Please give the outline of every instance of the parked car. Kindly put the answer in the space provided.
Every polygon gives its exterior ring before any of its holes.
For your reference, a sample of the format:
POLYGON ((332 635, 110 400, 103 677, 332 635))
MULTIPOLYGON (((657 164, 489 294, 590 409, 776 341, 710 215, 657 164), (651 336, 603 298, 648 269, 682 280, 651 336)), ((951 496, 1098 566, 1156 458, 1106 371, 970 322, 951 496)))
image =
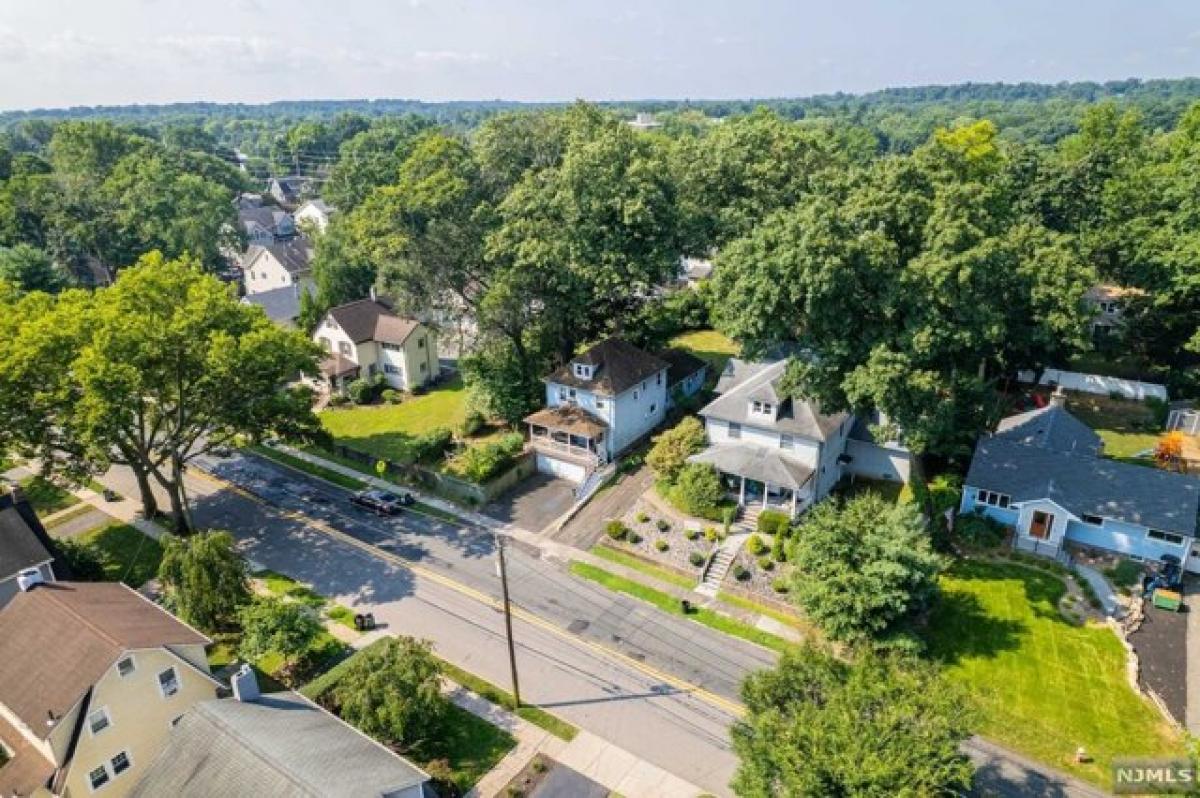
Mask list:
POLYGON ((395 515, 400 513, 404 507, 412 505, 415 500, 411 494, 405 493, 398 495, 390 492, 377 489, 368 489, 353 494, 350 498, 350 502, 355 505, 382 515, 395 515))

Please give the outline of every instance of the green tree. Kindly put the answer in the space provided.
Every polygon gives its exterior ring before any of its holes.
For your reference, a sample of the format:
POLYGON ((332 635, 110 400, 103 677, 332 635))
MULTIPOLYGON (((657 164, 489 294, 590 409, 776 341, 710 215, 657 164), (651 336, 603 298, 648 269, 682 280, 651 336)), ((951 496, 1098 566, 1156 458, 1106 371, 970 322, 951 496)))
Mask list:
POLYGON ((170 536, 165 539, 164 554, 159 569, 158 576, 168 603, 185 621, 207 632, 215 632, 231 628, 236 622, 240 608, 250 600, 250 594, 246 563, 234 548, 234 540, 227 531, 207 531, 185 538, 170 536))
POLYGON ((72 538, 63 538, 55 541, 55 547, 66 563, 72 580, 92 582, 105 581, 106 575, 102 560, 94 547, 72 538))
POLYGON ((319 425, 312 412, 310 390, 285 386, 300 373, 314 373, 319 349, 302 335, 276 327, 259 310, 240 304, 229 288, 188 261, 169 261, 154 252, 133 268, 122 271, 113 286, 91 293, 70 290, 52 299, 40 293, 6 302, 0 312, 0 426, 20 450, 77 479, 117 463, 129 466, 138 480, 146 515, 158 513, 150 481, 158 482, 170 497, 174 527, 182 533, 190 528, 183 475, 189 461, 242 435, 319 435, 319 425))
POLYGON ((724 490, 717 472, 711 465, 700 463, 688 463, 681 468, 675 482, 669 489, 680 509, 689 514, 700 517, 713 518, 716 514, 724 495, 724 490))
POLYGON ((0 248, 0 280, 8 281, 23 291, 40 291, 48 293, 57 293, 67 285, 68 277, 43 251, 24 243, 7 248, 0 248))
POLYGON ((972 784, 973 766, 958 748, 972 730, 965 696, 937 673, 936 666, 908 659, 867 654, 846 663, 823 651, 806 645, 786 652, 776 669, 752 674, 741 687, 747 713, 734 727, 731 738, 741 763, 731 785, 737 795, 749 798, 784 796, 878 796, 882 798, 964 794, 972 784))
POLYGON ((923 519, 913 504, 890 504, 870 491, 841 503, 834 499, 818 504, 806 515, 796 531, 787 558, 795 567, 790 594, 799 607, 831 640, 849 644, 910 645, 904 623, 926 608, 936 593, 940 558, 933 552, 923 519))
POLYGON ((306 655, 323 628, 312 609, 299 602, 286 602, 274 597, 259 596, 241 607, 237 615, 242 634, 238 647, 239 656, 254 663, 274 653, 283 659, 285 671, 292 670, 306 655))
POLYGON ((365 733, 401 750, 411 750, 439 737, 450 709, 448 702, 441 692, 441 667, 428 642, 402 636, 386 638, 362 651, 349 662, 343 675, 327 699, 342 718, 365 733))
POLYGON ((695 416, 688 416, 671 429, 661 433, 653 439, 653 445, 646 457, 646 462, 658 478, 673 483, 685 465, 688 457, 703 450, 706 444, 706 438, 703 424, 695 416))

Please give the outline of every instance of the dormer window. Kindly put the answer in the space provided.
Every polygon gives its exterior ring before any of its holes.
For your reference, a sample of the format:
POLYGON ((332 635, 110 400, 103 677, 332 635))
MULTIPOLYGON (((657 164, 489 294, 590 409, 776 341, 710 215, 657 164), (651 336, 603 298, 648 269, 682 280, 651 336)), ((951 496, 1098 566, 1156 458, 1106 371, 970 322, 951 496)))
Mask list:
POLYGON ((761 415, 774 416, 775 409, 772 403, 753 400, 751 403, 751 412, 754 414, 761 415))
POLYGON ((575 377, 585 380, 591 380, 593 373, 593 366, 589 364, 579 363, 573 363, 573 373, 575 377))

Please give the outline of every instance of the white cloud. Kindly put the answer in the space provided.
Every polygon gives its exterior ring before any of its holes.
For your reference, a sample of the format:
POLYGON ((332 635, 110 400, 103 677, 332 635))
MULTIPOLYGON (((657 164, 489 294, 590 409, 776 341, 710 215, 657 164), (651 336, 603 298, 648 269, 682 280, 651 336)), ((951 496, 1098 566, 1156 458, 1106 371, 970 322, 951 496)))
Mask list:
POLYGON ((476 52, 467 52, 448 50, 426 51, 414 51, 413 58, 417 63, 436 64, 456 63, 461 64, 474 64, 492 60, 490 56, 484 53, 476 52))

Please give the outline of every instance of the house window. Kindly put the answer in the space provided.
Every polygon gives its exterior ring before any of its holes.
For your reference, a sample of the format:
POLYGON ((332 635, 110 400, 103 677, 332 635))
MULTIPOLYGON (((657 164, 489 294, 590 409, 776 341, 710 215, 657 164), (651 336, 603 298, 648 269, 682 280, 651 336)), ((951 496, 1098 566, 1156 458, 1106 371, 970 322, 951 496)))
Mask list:
POLYGON ((127 656, 120 660, 117 665, 118 672, 121 677, 125 677, 132 673, 136 670, 136 666, 132 656, 127 656))
POLYGON ((339 350, 341 354, 345 356, 350 357, 352 353, 352 349, 351 345, 347 342, 339 342, 339 350))
POLYGON ((111 726, 111 720, 107 712, 107 709, 103 707, 91 713, 88 717, 88 724, 90 733, 94 736, 100 733, 111 726))
POLYGON ((402 347, 396 344, 390 343, 381 343, 383 349, 390 351, 402 351, 402 347))
POLYGON ((423 362, 419 364, 420 366, 420 372, 425 373, 427 370, 427 364, 423 362))
POLYGON ((1000 508, 1005 509, 1010 507, 1011 500, 1010 496, 993 491, 979 490, 977 496, 977 503, 1000 508))
POLYGON ((560 400, 565 401, 574 401, 576 397, 576 390, 573 388, 560 388, 559 395, 560 400))
POLYGON ((128 754, 123 751, 113 757, 110 762, 114 776, 120 774, 129 768, 131 763, 128 754))
POLYGON ((425 348, 426 340, 423 336, 422 338, 418 339, 417 345, 418 343, 418 348, 421 349, 425 348))
POLYGON ((661 385, 662 383, 662 372, 659 372, 656 376, 656 385, 661 385))
POLYGON ((106 767, 102 765, 89 772, 88 776, 91 789, 96 790, 108 783, 109 777, 106 767))
POLYGON ((639 393, 637 389, 636 388, 633 392, 633 398, 636 402, 639 398, 639 393))
POLYGON ((740 423, 734 422, 728 422, 728 437, 732 439, 741 439, 741 427, 740 423))
POLYGON ((332 345, 331 340, 327 337, 321 336, 319 340, 320 345, 327 351, 332 352, 332 345))
POLYGON ((585 364, 577 363, 573 365, 573 372, 576 377, 587 380, 590 380, 592 376, 592 366, 585 364))
POLYGON ((794 440, 792 435, 788 434, 781 434, 779 445, 781 449, 794 449, 794 440))
POLYGON ((773 414, 773 404, 756 400, 751 403, 751 411, 756 414, 767 415, 773 414))
POLYGON ((1101 526, 1104 520, 1100 517, 1095 515, 1084 514, 1080 517, 1083 523, 1095 526, 1101 526))
POLYGON ((598 409, 603 409, 606 407, 606 403, 604 399, 600 398, 595 398, 595 407, 598 409))
POLYGON ((179 683, 177 674, 174 667, 171 667, 158 674, 158 681, 161 693, 164 698, 170 697, 179 692, 179 683))
POLYGON ((396 366, 389 364, 384 364, 384 372, 390 374, 400 374, 401 372, 400 368, 396 366))
POLYGON ((649 415, 653 415, 656 411, 657 407, 656 403, 652 403, 649 409, 649 415))
POLYGON ((1182 536, 1153 529, 1147 530, 1147 538, 1160 541, 1171 545, 1180 546, 1185 542, 1182 536))

